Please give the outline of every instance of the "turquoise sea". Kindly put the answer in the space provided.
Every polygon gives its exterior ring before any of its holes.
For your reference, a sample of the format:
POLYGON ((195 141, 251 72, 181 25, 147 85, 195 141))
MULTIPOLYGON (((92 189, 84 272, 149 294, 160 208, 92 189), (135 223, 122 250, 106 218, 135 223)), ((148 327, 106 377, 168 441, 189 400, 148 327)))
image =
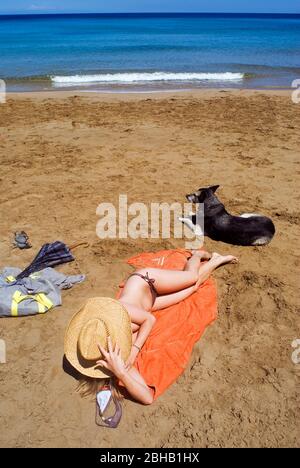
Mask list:
POLYGON ((117 91, 149 91, 206 87, 289 88, 293 80, 300 77, 300 15, 188 14, 132 14, 116 15, 87 14, 83 15, 46 15, 0 16, 0 79, 6 80, 8 91, 60 89, 71 89, 117 91))

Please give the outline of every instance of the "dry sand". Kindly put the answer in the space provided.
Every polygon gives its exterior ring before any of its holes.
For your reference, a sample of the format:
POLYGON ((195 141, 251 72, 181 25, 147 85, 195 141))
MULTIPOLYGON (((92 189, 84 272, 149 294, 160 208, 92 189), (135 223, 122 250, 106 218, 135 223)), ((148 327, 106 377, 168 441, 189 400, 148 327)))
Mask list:
POLYGON ((43 243, 59 239, 69 243, 79 240, 89 240, 90 247, 77 249, 75 263, 59 268, 66 273, 86 273, 85 283, 63 293, 63 306, 41 316, 0 320, 0 337, 7 342, 7 363, 0 365, 0 447, 135 447, 209 447, 297 446, 299 442, 299 381, 300 367, 291 361, 292 341, 299 337, 299 155, 300 105, 293 104, 288 92, 212 91, 149 95, 108 95, 59 93, 10 96, 6 105, 0 105, 0 241, 1 266, 26 266, 43 243), (114 431, 94 426, 94 404, 75 395, 76 381, 62 369, 64 330, 71 316, 86 297, 98 295, 115 295, 117 285, 129 270, 123 259, 137 252, 168 247, 183 247, 183 240, 128 240, 100 241, 95 234, 97 204, 104 201, 116 203, 120 194, 128 194, 129 201, 162 202, 184 201, 184 194, 205 184, 221 184, 220 198, 232 213, 257 212, 272 216, 278 232, 269 247, 241 248, 205 240, 206 249, 239 255, 239 266, 228 266, 216 272, 219 298, 219 318, 196 346, 189 367, 181 378, 149 408, 127 401, 121 426, 114 431), (21 229, 27 230, 34 248, 27 251, 11 250, 12 232, 21 229))

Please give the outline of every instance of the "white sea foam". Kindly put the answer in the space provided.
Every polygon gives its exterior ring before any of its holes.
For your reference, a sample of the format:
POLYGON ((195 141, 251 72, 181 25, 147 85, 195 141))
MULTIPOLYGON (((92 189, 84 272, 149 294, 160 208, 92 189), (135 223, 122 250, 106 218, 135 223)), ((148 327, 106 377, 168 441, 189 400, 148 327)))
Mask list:
POLYGON ((62 76, 52 76, 51 79, 54 85, 59 86, 64 86, 81 85, 97 83, 142 83, 147 82, 170 81, 192 82, 199 81, 241 81, 244 77, 244 73, 234 73, 230 72, 218 73, 179 73, 157 72, 153 72, 151 73, 120 73, 106 74, 84 75, 62 76))

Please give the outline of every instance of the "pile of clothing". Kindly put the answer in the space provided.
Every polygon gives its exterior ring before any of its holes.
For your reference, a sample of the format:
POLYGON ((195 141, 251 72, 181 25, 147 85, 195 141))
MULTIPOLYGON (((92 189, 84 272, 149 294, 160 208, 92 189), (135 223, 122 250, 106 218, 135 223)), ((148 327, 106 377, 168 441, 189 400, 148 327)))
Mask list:
POLYGON ((25 316, 39 314, 43 314, 54 307, 62 304, 61 290, 70 288, 75 284, 80 283, 85 280, 85 275, 75 275, 67 276, 55 270, 51 267, 75 260, 67 246, 61 242, 58 241, 51 244, 45 244, 41 249, 31 264, 23 271, 17 268, 5 267, 0 274, 0 317, 8 317, 25 316))

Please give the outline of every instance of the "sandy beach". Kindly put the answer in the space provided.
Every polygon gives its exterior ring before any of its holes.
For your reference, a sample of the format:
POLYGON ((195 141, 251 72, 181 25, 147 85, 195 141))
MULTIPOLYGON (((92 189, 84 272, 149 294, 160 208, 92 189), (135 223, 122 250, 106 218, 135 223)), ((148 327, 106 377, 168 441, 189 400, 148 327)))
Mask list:
POLYGON ((63 293, 63 305, 41 316, 0 319, 0 336, 7 344, 7 364, 0 364, 0 447, 297 447, 300 437, 299 377, 300 365, 292 362, 292 341, 300 337, 299 302, 299 182, 300 104, 294 104, 288 91, 254 91, 231 89, 149 94, 103 94, 76 92, 25 93, 8 95, 7 103, 0 105, 0 248, 1 266, 25 267, 45 242, 61 240, 69 244, 79 241, 89 241, 89 247, 75 250, 76 262, 57 268, 62 272, 71 274, 84 273, 87 281, 63 293), (238 255, 240 262, 216 271, 220 317, 207 331, 195 348, 187 370, 177 382, 149 408, 126 400, 122 422, 116 430, 98 428, 94 422, 94 403, 80 398, 75 392, 77 381, 63 370, 63 336, 68 321, 84 300, 92 296, 115 296, 118 285, 131 269, 123 260, 138 252, 184 247, 181 239, 143 239, 101 240, 96 236, 97 206, 102 202, 117 203, 119 194, 128 194, 128 202, 184 202, 184 195, 200 187, 220 183, 218 195, 231 213, 256 212, 270 216, 276 225, 276 234, 270 245, 263 247, 235 247, 205 239, 205 249, 238 255), (13 232, 23 229, 29 234, 33 249, 24 251, 11 248, 13 232))

